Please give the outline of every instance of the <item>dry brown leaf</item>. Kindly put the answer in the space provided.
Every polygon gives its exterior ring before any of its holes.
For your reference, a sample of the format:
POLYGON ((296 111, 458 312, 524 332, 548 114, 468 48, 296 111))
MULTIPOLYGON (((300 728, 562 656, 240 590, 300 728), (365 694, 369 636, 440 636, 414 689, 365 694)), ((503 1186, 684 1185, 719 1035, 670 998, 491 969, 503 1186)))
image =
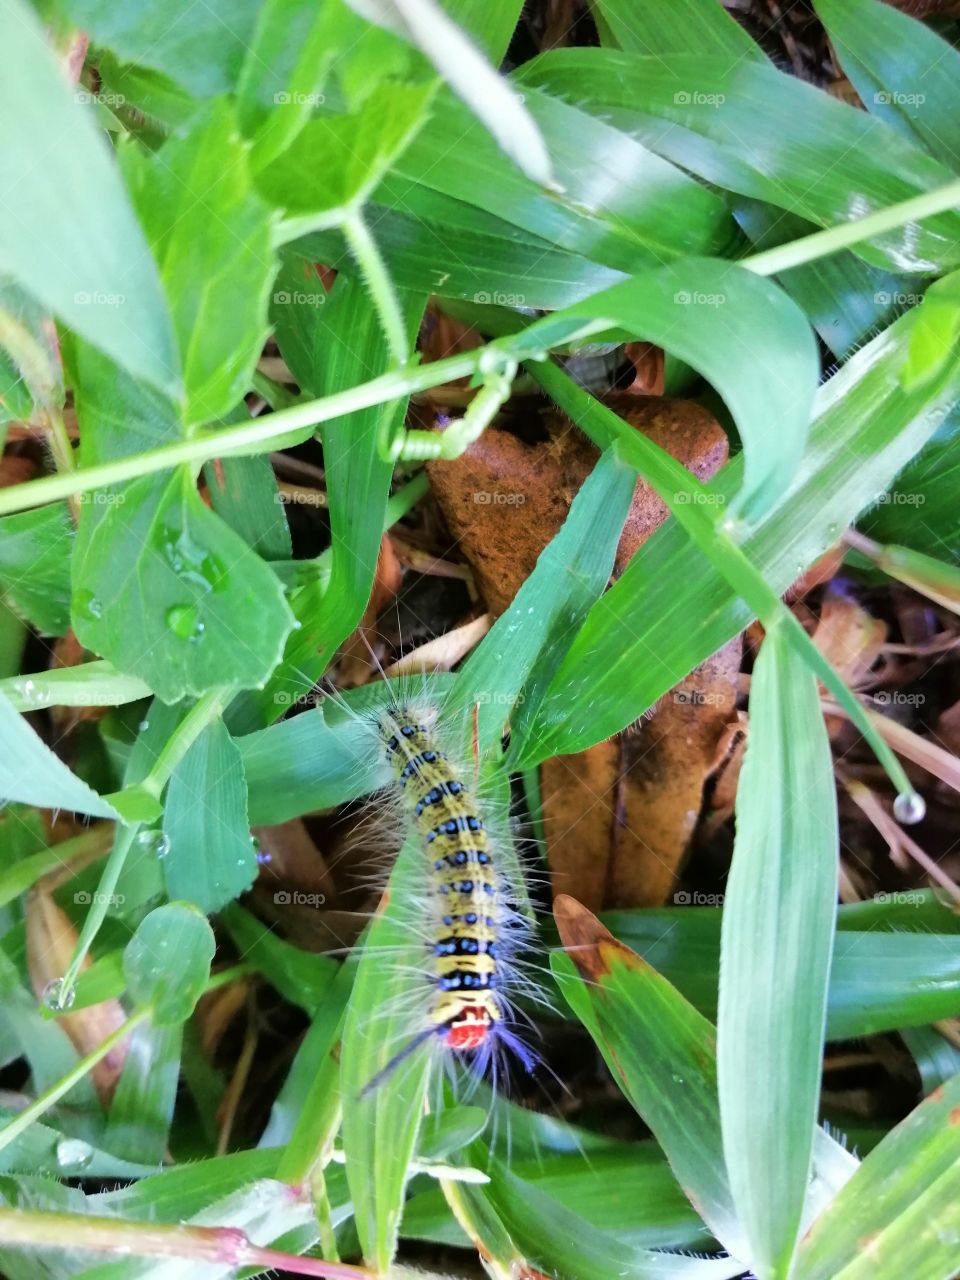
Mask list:
MULTIPOLYGON (((543 813, 554 892, 569 892, 592 908, 659 904, 668 896, 700 815, 705 781, 715 767, 718 745, 735 713, 736 681, 742 648, 737 638, 689 677, 636 734, 602 743, 585 752, 548 761, 542 767, 543 813)), ((489 431, 457 462, 428 464, 437 499, 493 613, 503 612, 531 570, 547 541, 560 529, 574 496, 597 461, 598 451, 562 414, 547 414, 549 441, 531 446, 502 431, 489 431)), ((727 458, 727 438, 710 413, 691 403, 617 393, 605 402, 702 479, 710 478, 727 458)), ((622 572, 632 556, 666 518, 667 508, 644 482, 640 480, 616 556, 615 573, 622 572)))
POLYGON ((748 718, 744 712, 737 711, 736 718, 727 723, 718 742, 716 760, 708 776, 713 784, 709 795, 708 806, 703 816, 698 834, 699 839, 707 844, 715 833, 734 813, 737 790, 748 738, 748 718))
POLYGON ((623 353, 629 358, 635 369, 635 378, 624 390, 627 394, 662 396, 664 389, 665 361, 663 349, 646 342, 627 343, 623 353))
POLYGON ((616 798, 621 769, 619 740, 614 738, 574 755, 555 757, 541 765, 541 785, 544 831, 548 849, 553 895, 570 893, 591 910, 599 911, 605 903, 616 816, 616 798))
POLYGON ((742 657, 741 638, 735 637, 692 673, 662 700, 655 714, 634 733, 624 737, 625 764, 622 800, 613 846, 612 872, 605 907, 657 906, 666 901, 696 831, 703 803, 704 788, 716 765, 718 746, 736 720, 737 677, 742 657))
POLYGON ((844 559, 846 549, 842 543, 838 543, 825 552, 790 586, 785 594, 786 602, 792 604, 805 598, 810 592, 834 578, 840 570, 844 559))
POLYGON ((201 997, 197 1007, 197 1020, 199 1025, 201 1046, 204 1056, 209 1059, 213 1058, 225 1033, 236 1016, 246 1007, 250 984, 245 978, 229 983, 201 997))
MULTIPOLYGON (((554 412, 546 417, 552 439, 532 446, 501 430, 489 429, 459 460, 427 463, 432 487, 458 547, 472 568, 482 597, 493 614, 502 613, 531 572, 543 547, 562 525, 574 496, 597 461, 598 450, 562 415, 554 412)), ((727 438, 714 417, 695 403, 615 394, 604 401, 703 480, 714 474, 727 459, 727 438)), ((618 550, 616 572, 620 573, 639 546, 666 519, 666 507, 644 481, 640 481, 618 550)))
MULTIPOLYGON (((886 623, 873 617, 855 601, 844 595, 828 592, 823 602, 819 619, 812 636, 815 645, 847 683, 855 688, 864 683, 880 654, 887 635, 886 623)), ((845 722, 842 718, 825 717, 829 735, 832 740, 844 729, 845 722)))
POLYGON ((820 651, 847 683, 857 687, 864 682, 878 659, 887 635, 886 623, 872 616, 854 600, 838 593, 828 593, 824 599, 813 640, 820 651))
POLYGON ((371 633, 375 630, 377 617, 399 591, 403 575, 402 567, 388 535, 383 536, 381 543, 372 591, 358 629, 351 635, 342 647, 338 676, 338 685, 342 688, 352 688, 366 683, 374 668, 370 647, 371 633))
MULTIPOLYGON (((65 972, 73 953, 78 935, 70 919, 45 888, 38 886, 28 895, 25 914, 27 961, 31 984, 38 999, 42 999, 46 986, 65 972)), ((62 1015, 57 1020, 70 1039, 80 1056, 86 1056, 124 1023, 126 1016, 118 999, 109 999, 73 1013, 62 1015)), ((101 1103, 108 1103, 122 1071, 128 1048, 126 1041, 122 1041, 92 1068, 91 1077, 101 1103)), ((91 962, 88 956, 82 968, 88 969, 91 962)))
POLYGON ((941 713, 935 725, 935 735, 946 748, 960 758, 960 701, 957 701, 941 713))

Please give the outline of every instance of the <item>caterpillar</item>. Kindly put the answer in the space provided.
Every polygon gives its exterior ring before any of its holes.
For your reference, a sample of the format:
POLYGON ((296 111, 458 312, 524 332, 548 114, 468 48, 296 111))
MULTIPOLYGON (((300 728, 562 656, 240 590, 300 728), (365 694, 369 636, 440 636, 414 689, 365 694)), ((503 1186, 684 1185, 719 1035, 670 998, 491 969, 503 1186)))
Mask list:
POLYGON ((429 883, 431 997, 426 1027, 410 1040, 364 1088, 363 1095, 373 1090, 418 1046, 435 1037, 451 1052, 470 1054, 478 1075, 483 1075, 502 1047, 510 1051, 529 1072, 539 1059, 509 1027, 512 1015, 503 987, 511 969, 509 951, 518 920, 502 877, 495 867, 491 838, 473 790, 463 780, 425 721, 428 717, 405 702, 376 714, 375 723, 383 756, 423 848, 425 875, 429 883))

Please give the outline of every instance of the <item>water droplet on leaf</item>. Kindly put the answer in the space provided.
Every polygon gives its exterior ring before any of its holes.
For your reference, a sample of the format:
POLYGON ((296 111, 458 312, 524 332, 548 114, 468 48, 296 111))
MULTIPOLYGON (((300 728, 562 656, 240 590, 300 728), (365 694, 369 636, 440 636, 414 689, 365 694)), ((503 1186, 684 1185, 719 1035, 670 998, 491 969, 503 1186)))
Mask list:
POLYGON ((65 979, 61 977, 53 979, 46 984, 43 990, 42 997, 43 1004, 49 1009, 55 1012, 64 1012, 70 1009, 75 1002, 76 994, 73 988, 67 989, 65 985, 65 979))
POLYGON ((204 630, 204 624, 200 619, 197 607, 189 604, 171 606, 167 611, 165 617, 165 622, 168 628, 181 639, 194 640, 198 639, 204 630))
POLYGON ((94 1155, 94 1148, 88 1143, 80 1139, 70 1138, 63 1138, 56 1145, 56 1157, 58 1165, 63 1172, 71 1169, 83 1169, 91 1163, 94 1155))
POLYGON ((86 620, 96 620, 101 618, 103 613, 103 604, 91 591, 85 589, 76 591, 74 598, 74 610, 86 620))

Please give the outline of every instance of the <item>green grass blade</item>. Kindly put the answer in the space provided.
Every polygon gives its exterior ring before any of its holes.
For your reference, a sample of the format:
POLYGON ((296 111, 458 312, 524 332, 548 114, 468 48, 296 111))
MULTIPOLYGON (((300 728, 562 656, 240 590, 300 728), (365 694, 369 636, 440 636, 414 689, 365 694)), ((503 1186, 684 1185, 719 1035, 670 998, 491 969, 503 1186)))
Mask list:
POLYGON ((576 496, 560 532, 545 546, 530 577, 524 582, 508 610, 500 616, 463 668, 451 699, 452 706, 462 709, 479 704, 478 744, 481 756, 500 738, 506 718, 516 719, 520 741, 538 699, 537 690, 544 690, 576 628, 609 580, 620 535, 636 487, 636 474, 610 451, 603 455, 576 496), (523 688, 523 704, 516 713, 515 706, 523 688))
POLYGON ((737 514, 752 521, 767 512, 792 483, 804 452, 819 369, 814 335, 801 311, 782 290, 735 265, 715 259, 689 258, 637 276, 533 324, 509 344, 510 349, 538 357, 544 347, 597 335, 609 329, 658 344, 702 374, 723 398, 736 423, 744 451, 743 489, 732 504, 737 514), (778 423, 777 433, 769 431, 772 420, 778 423))
POLYGON ((905 1028, 901 1030, 901 1035, 916 1064, 920 1074, 923 1091, 925 1096, 960 1072, 960 1050, 949 1041, 935 1026, 925 1027, 905 1028))
POLYGON ((905 1274, 929 1280, 949 1280, 956 1275, 960 1237, 960 1076, 954 1076, 910 1113, 865 1159, 863 1165, 811 1227, 798 1252, 794 1280, 900 1280, 905 1274))
POLYGON ((45 808, 71 810, 96 817, 118 819, 119 814, 112 804, 98 794, 76 775, 48 748, 23 717, 16 712, 7 697, 0 695, 0 796, 9 801, 16 801, 45 808))
MULTIPOLYGON (((672 519, 648 541, 621 578, 593 607, 552 683, 542 713, 535 754, 525 764, 582 749, 624 728, 749 622, 751 614, 719 572, 687 541, 687 535, 672 519)), ((897 473, 933 434, 960 394, 960 361, 955 359, 932 384, 905 391, 898 378, 918 314, 914 312, 903 317, 854 356, 817 394, 814 420, 803 465, 789 489, 743 541, 741 548, 772 589, 781 592, 833 543, 858 512, 885 491, 897 473)), ((740 485, 742 460, 734 459, 707 488, 719 505, 730 500, 740 485)))
POLYGON ((614 1232, 594 1225, 579 1211, 567 1207, 544 1190, 504 1169, 494 1169, 489 1189, 483 1191, 514 1240, 531 1260, 549 1272, 562 1275, 570 1280, 731 1280, 742 1273, 741 1263, 728 1257, 711 1259, 649 1250, 628 1242, 614 1232))
POLYGON ((90 706, 107 707, 116 706, 150 697, 151 691, 145 682, 136 677, 119 673, 106 661, 99 660, 72 667, 55 669, 30 676, 11 676, 0 681, 0 691, 17 711, 29 711, 51 706, 90 706))
POLYGON ((129 1041, 124 1067, 112 1101, 103 1144, 111 1152, 121 1157, 160 1166, 167 1150, 179 1082, 182 1026, 158 1026, 146 1023, 134 1029, 129 1041))
POLYGON ((748 1256, 749 1243, 738 1219, 724 1163, 716 1076, 715 1029, 656 971, 612 937, 587 910, 564 895, 555 901, 555 914, 567 954, 553 953, 551 964, 565 998, 590 1032, 621 1089, 652 1130, 684 1191, 715 1236, 734 1256, 742 1260, 748 1256))
MULTIPOLYGON (((840 1040, 862 1037, 960 1015, 960 943, 955 934, 919 918, 912 924, 898 921, 895 929, 887 932, 879 921, 867 921, 862 929, 842 925, 845 908, 840 911, 841 927, 835 938, 828 996, 827 1039, 840 1040)), ((721 912, 713 907, 684 905, 668 910, 605 913, 604 922, 616 936, 666 976, 700 1012, 711 1018, 716 1017, 721 925, 721 912)), ((674 898, 679 903, 689 902, 691 895, 681 890, 674 898)))
MULTIPOLYGON (((948 168, 884 123, 759 60, 744 59, 731 66, 729 56, 690 54, 644 57, 609 50, 567 49, 544 53, 523 67, 520 82, 560 96, 628 131, 643 144, 714 185, 785 208, 824 228, 856 219, 948 184, 955 175, 948 168)), ((951 210, 856 244, 855 253, 876 265, 897 271, 937 273, 960 263, 960 213, 951 210)))
POLYGON ((667 8, 655 0, 592 0, 616 47, 628 52, 658 56, 669 53, 683 52, 724 56, 733 64, 748 58, 766 60, 761 48, 737 22, 715 0, 677 0, 667 8))
MULTIPOLYGON (((288 642, 284 658, 257 700, 267 721, 278 718, 290 702, 320 677, 337 648, 360 621, 374 581, 394 464, 383 460, 377 444, 383 425, 404 412, 404 404, 397 402, 360 411, 326 425, 322 431, 332 537, 332 570, 326 586, 308 585, 295 594, 292 605, 301 625, 288 642)), ((380 318, 363 284, 346 276, 338 279, 328 299, 315 275, 308 289, 289 260, 274 295, 280 348, 301 385, 320 396, 351 386, 388 366, 389 357, 380 318), (349 343, 330 340, 331 332, 351 334, 349 343)), ((411 332, 418 325, 425 299, 405 298, 405 320, 411 332)))
POLYGON ((411 1013, 411 1002, 424 992, 422 939, 411 931, 410 904, 423 892, 423 849, 417 836, 406 841, 391 875, 386 906, 374 920, 365 939, 345 1021, 341 1052, 342 1130, 348 1181, 354 1204, 356 1224, 365 1258, 387 1274, 396 1250, 404 1192, 422 1118, 429 1073, 430 1045, 424 1045, 396 1067, 372 1092, 361 1098, 361 1092, 425 1023, 411 1013))
POLYGON ((828 980, 836 911, 838 835, 832 761, 815 679, 778 626, 766 635, 755 667, 750 698, 750 739, 738 789, 736 840, 723 911, 718 1028, 718 1078, 725 1159, 733 1196, 752 1247, 748 1259, 760 1277, 786 1277, 797 1238, 810 1174, 819 1101, 828 980))
MULTIPOLYGON (((490 206, 483 196, 492 182, 497 186, 496 216, 528 234, 597 262, 633 274, 644 264, 652 266, 683 254, 720 255, 734 246, 739 235, 725 200, 620 130, 547 93, 529 89, 524 100, 548 142, 562 193, 546 191, 521 173, 502 154, 479 123, 472 122, 466 110, 448 98, 439 100, 432 120, 402 156, 376 194, 377 202, 401 212, 409 205, 411 183, 420 187, 418 210, 425 217, 443 218, 443 198, 432 208, 432 194, 483 210, 490 206), (461 162, 454 167, 445 161, 456 148, 461 162)), ((525 279, 515 281, 515 305, 524 305, 525 279)))
POLYGON ((953 169, 960 151, 960 52, 921 21, 875 0, 815 0, 814 6, 827 31, 841 65, 868 111, 883 119, 953 169))

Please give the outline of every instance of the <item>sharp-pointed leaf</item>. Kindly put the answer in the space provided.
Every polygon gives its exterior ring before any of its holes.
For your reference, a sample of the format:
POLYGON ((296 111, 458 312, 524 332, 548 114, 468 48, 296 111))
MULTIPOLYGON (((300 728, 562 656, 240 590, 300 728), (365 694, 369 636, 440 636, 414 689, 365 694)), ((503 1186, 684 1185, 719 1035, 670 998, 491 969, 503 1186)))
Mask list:
POLYGON ((960 52, 921 21, 877 0, 815 0, 816 11, 826 28, 838 60, 867 109, 916 142, 951 168, 955 168, 960 150, 960 52))
MULTIPOLYGON (((457 682, 452 701, 455 707, 479 706, 477 735, 480 754, 501 739, 504 721, 514 715, 513 708, 528 679, 535 686, 522 695, 538 703, 538 689, 544 689, 576 627, 608 582, 619 538, 636 485, 636 474, 610 451, 603 456, 575 498, 560 532, 549 542, 512 603, 467 661, 457 682)), ((524 717, 522 707, 517 718, 521 740, 524 717)))
POLYGON ((718 1026, 718 1078, 724 1153, 733 1197, 750 1242, 749 1262, 761 1277, 787 1276, 799 1230, 810 1176, 818 1112, 829 973, 837 899, 838 833, 832 760, 815 677, 777 626, 765 636, 754 671, 750 697, 750 738, 737 792, 735 845, 723 909, 718 1026))
MULTIPOLYGON (((541 55, 523 68, 520 82, 548 91, 605 118, 660 154, 714 184, 785 208, 824 228, 853 219, 950 183, 952 171, 881 121, 755 58, 733 62, 725 55, 684 54, 644 57, 609 50, 565 49, 541 55)), ((960 264, 960 212, 949 211, 857 244, 856 252, 876 265, 897 271, 936 272, 960 264)))
POLYGON ((343 1098, 343 1140, 348 1180, 353 1198, 357 1228, 365 1258, 386 1273, 395 1253, 409 1163, 415 1150, 429 1074, 430 1045, 412 1053, 368 1094, 362 1092, 423 1026, 418 1024, 410 1003, 418 988, 426 989, 418 970, 423 958, 422 942, 410 929, 409 904, 422 890, 422 847, 417 837, 404 844, 391 876, 386 904, 367 932, 347 1012, 341 1051, 341 1087, 343 1098))
POLYGON ((118 819, 120 815, 114 806, 73 773, 45 744, 21 715, 16 712, 7 698, 0 693, 0 797, 7 801, 15 801, 52 809, 61 809, 103 818, 118 819))
POLYGON ((565 997, 593 1037, 622 1090, 647 1123, 663 1149, 680 1184, 713 1233, 732 1254, 744 1260, 749 1244, 739 1224, 724 1164, 716 1076, 715 1029, 656 971, 607 932, 589 911, 563 895, 555 901, 555 914, 567 955, 554 954, 551 962, 565 997))

